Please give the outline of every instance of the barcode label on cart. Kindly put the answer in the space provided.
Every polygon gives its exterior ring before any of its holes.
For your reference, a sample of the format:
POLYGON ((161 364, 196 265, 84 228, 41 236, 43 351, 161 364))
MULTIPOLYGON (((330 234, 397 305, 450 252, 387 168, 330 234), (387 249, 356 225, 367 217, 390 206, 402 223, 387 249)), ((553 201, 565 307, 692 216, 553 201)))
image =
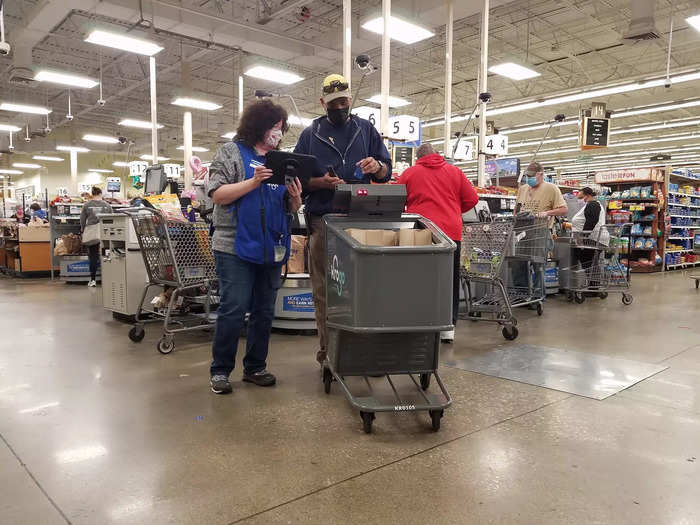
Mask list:
POLYGON ((189 267, 184 269, 185 278, 192 279, 190 278, 195 278, 204 277, 205 273, 205 269, 200 267, 189 267))
POLYGON ((416 409, 415 405, 398 405, 394 407, 395 412, 396 411, 412 411, 416 409))

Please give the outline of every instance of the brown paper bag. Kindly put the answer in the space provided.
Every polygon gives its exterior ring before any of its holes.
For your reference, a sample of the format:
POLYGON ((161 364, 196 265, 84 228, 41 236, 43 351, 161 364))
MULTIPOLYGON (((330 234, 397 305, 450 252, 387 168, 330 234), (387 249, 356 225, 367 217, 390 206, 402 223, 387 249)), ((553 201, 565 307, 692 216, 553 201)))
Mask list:
POLYGON ((399 231, 399 246, 417 246, 432 245, 432 235, 429 230, 421 229, 403 229, 399 231))
POLYGON ((294 274, 305 273, 305 249, 307 241, 306 237, 302 235, 291 235, 290 256, 287 265, 287 274, 294 274))

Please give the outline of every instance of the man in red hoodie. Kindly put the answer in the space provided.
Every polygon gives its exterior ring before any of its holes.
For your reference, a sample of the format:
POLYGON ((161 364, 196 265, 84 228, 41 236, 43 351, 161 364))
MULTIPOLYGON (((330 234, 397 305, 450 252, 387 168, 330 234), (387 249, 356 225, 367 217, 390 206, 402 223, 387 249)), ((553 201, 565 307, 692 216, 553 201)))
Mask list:
MULTIPOLYGON (((457 323, 459 307, 460 281, 460 263, 462 228, 462 214, 472 209, 478 201, 478 196, 472 185, 460 169, 446 162, 444 158, 436 152, 431 144, 425 142, 417 150, 417 165, 404 170, 397 183, 406 185, 407 195, 407 212, 422 215, 436 224, 457 246, 454 257, 453 308, 453 323, 457 323)), ((446 342, 454 342, 454 330, 441 333, 441 339, 446 342)))

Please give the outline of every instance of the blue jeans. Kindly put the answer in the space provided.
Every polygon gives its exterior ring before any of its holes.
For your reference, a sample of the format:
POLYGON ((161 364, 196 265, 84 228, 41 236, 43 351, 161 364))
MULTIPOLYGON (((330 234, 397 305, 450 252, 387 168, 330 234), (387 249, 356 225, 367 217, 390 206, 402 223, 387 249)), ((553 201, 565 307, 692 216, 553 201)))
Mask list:
POLYGON ((212 350, 213 359, 210 371, 212 375, 222 375, 229 376, 235 365, 239 337, 242 329, 246 313, 250 313, 245 356, 243 360, 244 374, 251 374, 265 369, 268 352, 270 335, 277 293, 281 283, 281 268, 277 266, 267 266, 247 262, 232 254, 216 251, 214 255, 217 275, 219 279, 220 300, 212 350))

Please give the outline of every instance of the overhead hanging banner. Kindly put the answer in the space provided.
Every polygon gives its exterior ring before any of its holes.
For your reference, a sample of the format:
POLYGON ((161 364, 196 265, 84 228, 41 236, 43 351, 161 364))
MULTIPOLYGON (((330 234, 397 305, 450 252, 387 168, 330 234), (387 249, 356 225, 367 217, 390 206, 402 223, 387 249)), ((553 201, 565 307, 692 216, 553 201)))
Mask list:
POLYGON ((654 168, 641 168, 637 169, 625 169, 601 171, 596 172, 594 179, 597 184, 601 184, 623 182, 663 182, 665 178, 663 170, 654 168))

